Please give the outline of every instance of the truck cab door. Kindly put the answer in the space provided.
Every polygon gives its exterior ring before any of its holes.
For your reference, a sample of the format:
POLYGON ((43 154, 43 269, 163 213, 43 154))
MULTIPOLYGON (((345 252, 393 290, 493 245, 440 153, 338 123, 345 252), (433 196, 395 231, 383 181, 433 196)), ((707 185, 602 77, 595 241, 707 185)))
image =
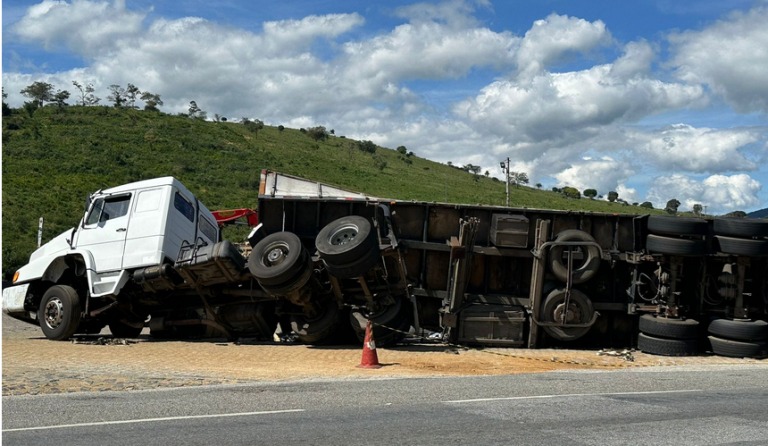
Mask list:
POLYGON ((132 194, 120 194, 113 196, 99 197, 94 200, 77 234, 74 247, 89 251, 93 257, 97 272, 121 270, 130 214, 129 212, 132 194))

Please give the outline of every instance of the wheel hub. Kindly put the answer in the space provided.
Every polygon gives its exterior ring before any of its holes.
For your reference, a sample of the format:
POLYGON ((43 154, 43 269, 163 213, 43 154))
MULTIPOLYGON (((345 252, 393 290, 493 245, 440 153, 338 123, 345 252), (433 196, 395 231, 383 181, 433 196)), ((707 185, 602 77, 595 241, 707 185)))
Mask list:
POLYGON ((282 263, 288 255, 287 249, 281 246, 276 246, 269 250, 266 255, 266 265, 276 265, 282 263))
POLYGON ((332 245, 344 245, 349 243, 353 241, 358 234, 358 230, 357 226, 349 225, 350 226, 345 226, 339 229, 332 234, 331 233, 330 241, 332 245))
POLYGON ((581 310, 576 304, 571 304, 566 308, 565 304, 561 302, 554 310, 554 321, 559 322, 563 322, 568 323, 577 322, 581 321, 581 310))
POLYGON ((50 328, 53 329, 57 328, 62 323, 64 315, 64 307, 62 302, 59 298, 55 298, 48 301, 44 310, 44 316, 46 325, 50 328))

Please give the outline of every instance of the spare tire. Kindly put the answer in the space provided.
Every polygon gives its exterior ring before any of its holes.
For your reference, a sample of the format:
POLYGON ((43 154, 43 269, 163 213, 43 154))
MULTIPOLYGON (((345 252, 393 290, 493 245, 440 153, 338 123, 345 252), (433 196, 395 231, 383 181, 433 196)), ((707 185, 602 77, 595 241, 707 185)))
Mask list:
MULTIPOLYGON (((585 258, 573 261, 574 270, 572 272, 572 280, 574 284, 582 283, 593 277, 597 272, 599 268, 601 259, 598 247, 593 244, 574 246, 573 248, 580 250, 584 253, 585 258)), ((550 248, 549 261, 550 268, 553 274, 560 281, 567 282, 568 276, 567 257, 564 257, 568 247, 563 245, 556 245, 550 248)), ((573 229, 560 232, 555 238, 555 242, 582 242, 595 243, 595 239, 589 234, 584 231, 573 229)))
POLYGON ((378 235, 372 229, 371 222, 365 217, 353 215, 337 219, 325 226, 318 234, 315 241, 315 245, 320 256, 328 265, 341 266, 352 264, 363 258, 367 258, 371 250, 379 251, 378 235))
MULTIPOLYGON (((578 290, 572 289, 568 307, 566 308, 565 303, 567 294, 564 288, 552 290, 546 298, 542 306, 540 320, 543 322, 560 322, 565 315, 565 324, 582 324, 590 322, 594 313, 594 308, 589 298, 578 290)), ((564 341, 572 341, 580 338, 588 332, 591 327, 573 327, 543 326, 544 330, 551 336, 556 339, 564 341)))

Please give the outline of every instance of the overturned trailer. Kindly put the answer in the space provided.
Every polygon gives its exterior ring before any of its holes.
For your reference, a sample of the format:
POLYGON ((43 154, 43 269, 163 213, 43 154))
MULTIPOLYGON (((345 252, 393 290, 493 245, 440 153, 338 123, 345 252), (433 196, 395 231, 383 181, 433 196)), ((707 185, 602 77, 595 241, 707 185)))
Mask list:
POLYGON ((725 218, 708 219, 659 216, 593 213, 379 199, 283 174, 263 170, 258 199, 258 226, 250 233, 247 257, 209 228, 213 216, 176 180, 126 185, 93 195, 92 203, 122 197, 125 208, 125 231, 130 235, 137 211, 148 212, 150 206, 139 198, 147 187, 168 191, 155 193, 160 224, 151 235, 163 243, 123 246, 124 261, 102 270, 86 246, 78 246, 79 232, 99 230, 93 203, 65 244, 32 255, 34 261, 20 270, 14 287, 3 291, 5 313, 40 325, 47 337, 60 340, 82 331, 96 332, 108 324, 117 335, 134 335, 148 322, 152 336, 239 336, 256 334, 270 338, 277 325, 304 343, 333 342, 340 331, 351 328, 361 340, 368 320, 372 321, 377 344, 394 344, 410 333, 438 333, 445 341, 463 344, 535 348, 549 346, 636 347, 651 354, 690 355, 706 351, 729 356, 765 357, 768 337, 768 221, 725 218), (180 206, 186 210, 186 218, 173 223, 180 206), (172 197, 181 191, 187 206, 172 197))

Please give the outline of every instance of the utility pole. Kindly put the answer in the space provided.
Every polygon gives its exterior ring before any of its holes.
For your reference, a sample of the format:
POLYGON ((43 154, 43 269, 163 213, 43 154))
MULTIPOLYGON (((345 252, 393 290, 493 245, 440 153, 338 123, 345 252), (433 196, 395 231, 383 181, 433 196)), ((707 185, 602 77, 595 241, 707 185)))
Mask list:
POLYGON ((509 194, 510 172, 510 159, 508 156, 505 161, 501 161, 500 164, 502 171, 506 173, 506 207, 509 207, 509 194))

